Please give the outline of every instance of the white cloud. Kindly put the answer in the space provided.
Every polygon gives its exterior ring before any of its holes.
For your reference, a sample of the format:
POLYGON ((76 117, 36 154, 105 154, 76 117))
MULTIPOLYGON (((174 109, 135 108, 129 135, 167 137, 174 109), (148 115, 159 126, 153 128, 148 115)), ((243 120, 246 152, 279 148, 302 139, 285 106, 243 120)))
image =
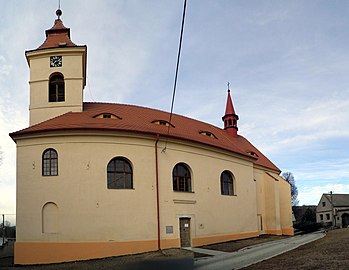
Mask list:
POLYGON ((349 184, 326 184, 328 185, 321 186, 317 186, 307 187, 299 190, 299 193, 298 198, 300 202, 300 205, 317 205, 323 193, 328 193, 331 191, 336 194, 342 194, 344 193, 349 194, 349 184))

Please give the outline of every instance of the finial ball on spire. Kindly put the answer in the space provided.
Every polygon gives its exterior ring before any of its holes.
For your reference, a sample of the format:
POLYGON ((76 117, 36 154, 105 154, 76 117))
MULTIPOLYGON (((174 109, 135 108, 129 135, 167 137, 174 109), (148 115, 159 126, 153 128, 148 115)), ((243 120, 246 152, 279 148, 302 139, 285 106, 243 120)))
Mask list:
POLYGON ((59 9, 57 9, 56 14, 58 17, 59 20, 61 15, 62 15, 62 11, 59 9))

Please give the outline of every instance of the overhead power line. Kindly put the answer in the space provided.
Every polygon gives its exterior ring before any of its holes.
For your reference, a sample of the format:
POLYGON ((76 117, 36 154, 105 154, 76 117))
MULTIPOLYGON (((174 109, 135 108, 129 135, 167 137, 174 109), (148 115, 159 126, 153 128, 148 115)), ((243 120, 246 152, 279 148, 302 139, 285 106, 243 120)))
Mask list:
MULTIPOLYGON (((182 44, 184 28, 185 19, 186 9, 187 0, 184 0, 183 12, 182 16, 181 29, 179 43, 177 58, 177 59, 174 82, 172 98, 171 104, 171 108, 170 113, 168 130, 167 135, 169 135, 169 133, 171 125, 172 118, 174 105, 176 91, 178 75, 180 60, 182 44)), ((166 149, 167 143, 167 139, 166 141, 165 148, 162 150, 165 151, 166 149)))

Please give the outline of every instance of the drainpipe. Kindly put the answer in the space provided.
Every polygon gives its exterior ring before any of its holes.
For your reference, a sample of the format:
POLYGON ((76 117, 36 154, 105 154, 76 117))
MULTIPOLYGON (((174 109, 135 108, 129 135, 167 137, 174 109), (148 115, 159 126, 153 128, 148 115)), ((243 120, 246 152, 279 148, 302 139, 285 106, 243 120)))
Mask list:
POLYGON ((156 193, 157 211, 157 240, 158 250, 162 249, 161 248, 160 237, 160 219, 159 194, 159 184, 158 165, 158 147, 159 135, 158 133, 156 137, 155 148, 155 159, 156 177, 156 193))

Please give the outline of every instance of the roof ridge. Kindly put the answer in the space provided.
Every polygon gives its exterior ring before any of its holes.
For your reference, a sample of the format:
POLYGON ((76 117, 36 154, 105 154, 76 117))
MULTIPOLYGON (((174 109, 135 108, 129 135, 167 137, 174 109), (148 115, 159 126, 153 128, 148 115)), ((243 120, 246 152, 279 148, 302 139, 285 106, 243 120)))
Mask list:
MULTIPOLYGON (((100 102, 82 102, 85 104, 97 104, 114 105, 118 105, 131 107, 135 107, 149 110, 156 111, 168 114, 168 115, 171 113, 164 110, 154 108, 144 107, 146 106, 137 105, 122 103, 101 102, 100 102)), ((181 114, 175 113, 171 114, 174 116, 184 117, 182 118, 193 120, 215 128, 220 130, 224 130, 224 129, 212 124, 204 122, 200 120, 189 117, 181 114)), ((155 119, 158 120, 163 120, 161 119, 155 119)), ((166 120, 165 118, 164 120, 166 120)))

